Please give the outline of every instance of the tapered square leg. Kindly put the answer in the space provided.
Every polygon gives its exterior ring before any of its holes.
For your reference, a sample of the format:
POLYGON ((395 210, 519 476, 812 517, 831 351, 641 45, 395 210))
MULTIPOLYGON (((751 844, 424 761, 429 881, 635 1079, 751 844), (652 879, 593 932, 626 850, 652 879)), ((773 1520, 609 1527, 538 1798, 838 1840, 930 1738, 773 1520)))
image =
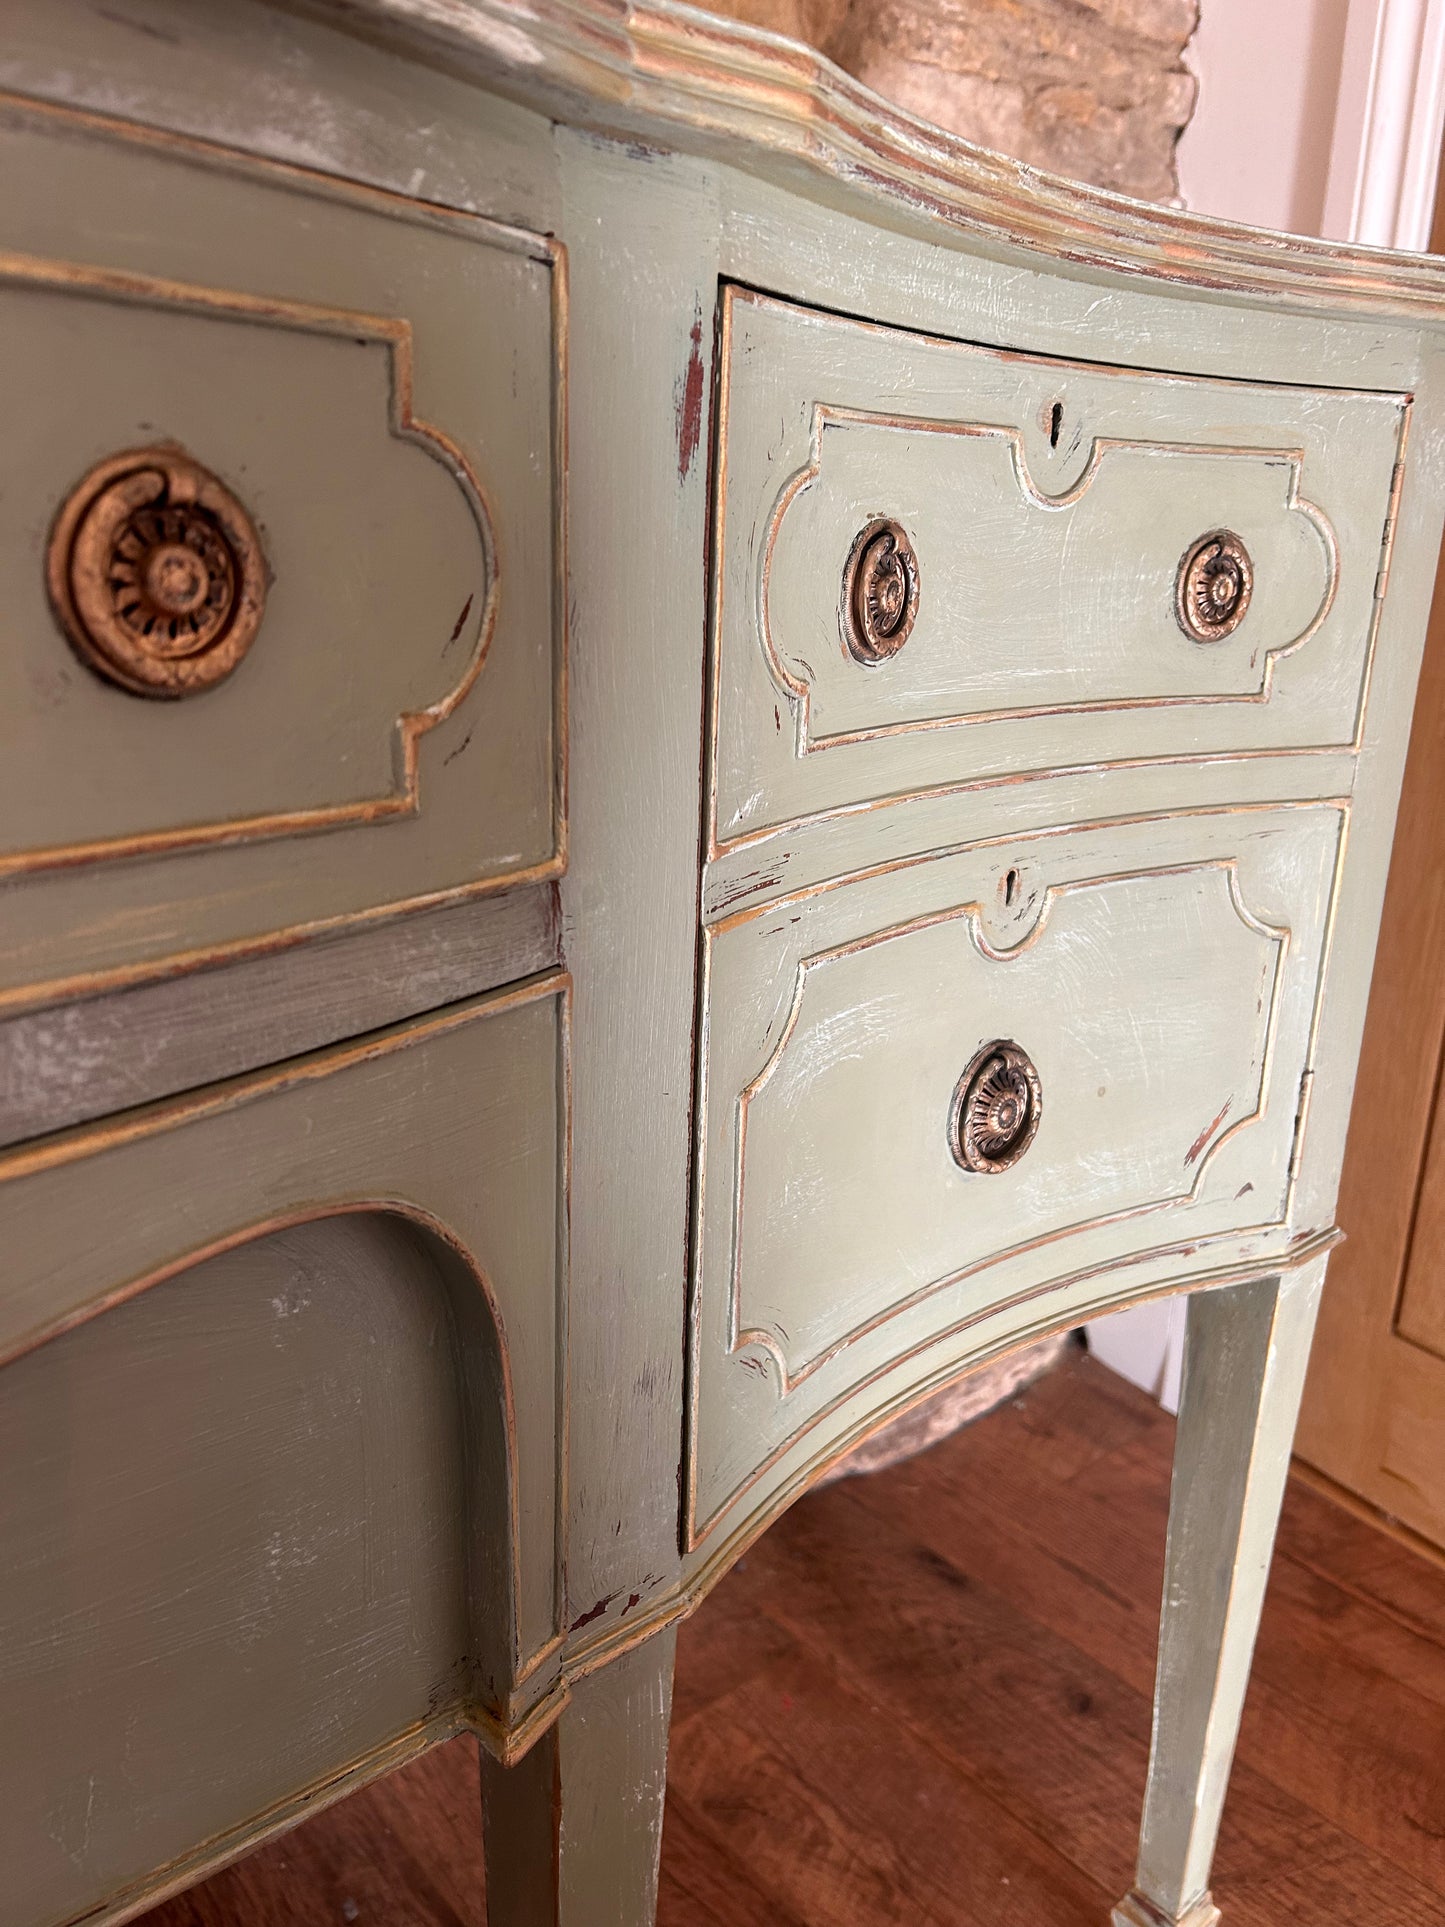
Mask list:
POLYGON ((1221 1917, 1209 1894, 1209 1877, 1266 1585, 1324 1269, 1323 1259, 1294 1273, 1197 1294, 1190 1302, 1171 1498, 1152 1742, 1136 1885, 1113 1913, 1114 1927, 1214 1927, 1221 1917))
POLYGON ((1112 1919, 1115 1927, 1217 1927, 1223 1917, 1207 1893, 1182 1916, 1162 1913, 1137 1890, 1128 1895, 1113 1911, 1112 1919))
POLYGON ((482 1755, 488 1927, 653 1927, 664 1804, 676 1628, 668 1628, 574 1686, 572 1699, 554 1726, 510 1769, 482 1755))

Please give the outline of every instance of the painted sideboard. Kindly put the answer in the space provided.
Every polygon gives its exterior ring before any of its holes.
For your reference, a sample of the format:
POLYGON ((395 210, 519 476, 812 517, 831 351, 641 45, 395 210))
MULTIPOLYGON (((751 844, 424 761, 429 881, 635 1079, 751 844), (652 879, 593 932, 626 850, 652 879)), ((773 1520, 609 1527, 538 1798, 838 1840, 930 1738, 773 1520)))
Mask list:
POLYGON ((1419 652, 1445 506, 1445 273, 1438 264, 1229 228, 1066 185, 897 116, 803 49, 676 7, 605 0, 7 1, 0 43, 0 286, 6 431, 0 462, 0 1924, 118 1923, 372 1775, 465 1728, 481 1735, 492 1927, 647 1927, 654 1901, 675 1626, 758 1533, 844 1450, 972 1364, 1116 1306, 1172 1291, 1191 1294, 1153 1745, 1137 1880, 1117 1927, 1210 1927, 1209 1873, 1333 1213, 1419 652))

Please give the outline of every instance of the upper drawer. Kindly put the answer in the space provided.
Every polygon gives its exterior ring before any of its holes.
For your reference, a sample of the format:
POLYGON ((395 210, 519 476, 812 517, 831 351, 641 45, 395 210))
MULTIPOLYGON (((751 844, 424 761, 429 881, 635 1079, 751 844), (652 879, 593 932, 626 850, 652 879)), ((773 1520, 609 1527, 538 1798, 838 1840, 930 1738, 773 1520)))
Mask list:
POLYGON ((177 142, 90 128, 41 110, 16 113, 0 131, 7 195, 0 219, 0 311, 5 332, 0 570, 7 629, 0 655, 0 877, 7 886, 0 954, 0 999, 150 970, 409 902, 482 890, 558 863, 555 427, 559 399, 558 266, 549 242, 486 221, 177 142))
POLYGON ((1408 414, 1407 398, 1119 371, 913 336, 730 289, 724 291, 717 557, 713 847, 840 807, 1019 771, 1356 743, 1393 512, 1393 486, 1408 414))

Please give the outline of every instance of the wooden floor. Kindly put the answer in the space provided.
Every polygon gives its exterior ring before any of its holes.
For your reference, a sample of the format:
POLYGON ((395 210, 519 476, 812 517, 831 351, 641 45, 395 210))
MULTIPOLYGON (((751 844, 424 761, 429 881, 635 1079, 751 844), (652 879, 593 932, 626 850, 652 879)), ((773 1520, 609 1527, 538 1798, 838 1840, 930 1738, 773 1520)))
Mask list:
MULTIPOLYGON (((1154 1405, 1082 1354, 1009 1406, 897 1469, 839 1483, 799 1503, 713 1594, 681 1634, 660 1914, 665 1927, 1101 1927, 1128 1884, 1144 1772, 1172 1425, 1154 1405)), ((1445 1920, 1445 1570, 1295 1480, 1288 1500, 1214 1883, 1229 1927, 1439 1927, 1445 1920)), ((309 1927, 353 1921, 387 1927, 478 1927, 484 1919, 475 1749, 458 1741, 357 1795, 147 1918, 148 1927, 309 1927)))

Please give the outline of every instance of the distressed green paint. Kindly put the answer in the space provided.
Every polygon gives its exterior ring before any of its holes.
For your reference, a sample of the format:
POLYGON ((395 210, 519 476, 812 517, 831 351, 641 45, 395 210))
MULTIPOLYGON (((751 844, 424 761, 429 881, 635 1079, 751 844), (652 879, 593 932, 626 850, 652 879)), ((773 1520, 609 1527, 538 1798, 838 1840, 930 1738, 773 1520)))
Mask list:
POLYGON ((0 1215, 6 1248, 0 1434, 7 1498, 0 1520, 0 1814, 7 1920, 45 1923, 138 1903, 161 1875, 232 1854, 294 1799, 426 1732, 438 1738, 466 1723, 505 1732, 555 1681, 552 1650, 562 1611, 556 1541, 561 1413, 555 1362, 566 1311, 557 1208, 563 1115, 560 979, 486 999, 0 1158, 0 1215))
POLYGON ((812 59, 663 4, 619 12, 572 0, 531 8, 135 0, 123 13, 19 0, 0 53, 0 287, 7 318, 5 820, 0 1037, 0 1425, 7 1476, 0 1559, 0 1848, 15 1927, 117 1919, 440 1735, 471 1725, 486 1739, 493 1926, 644 1927, 655 1891, 674 1619, 843 1447, 973 1363, 1131 1297, 1193 1291, 1150 1791, 1130 1927, 1199 1927, 1336 1187, 1443 504, 1439 267, 1251 234, 1069 188, 897 119, 812 59), (254 512, 277 575, 257 647, 230 683, 195 701, 150 707, 88 678, 44 607, 44 538, 66 488, 114 448, 172 436, 217 470, 254 512), (948 1153, 949 1104, 963 1065, 995 1035, 1028 1048, 1044 1081, 1044 1122, 1016 1170, 968 1175, 948 1153), (920 614, 898 657, 865 667, 845 648, 842 571, 857 530, 882 516, 907 526, 921 562, 920 614), (1172 613, 1180 553, 1224 525, 1255 557, 1254 602, 1233 638, 1193 644, 1172 613), (491 627, 485 662, 407 765, 397 718, 446 703, 491 627))
POLYGON ((1289 1244, 1297 1103, 1306 1069, 1342 824, 1339 810, 1319 807, 1164 819, 949 855, 767 908, 712 935, 706 949, 709 1052, 697 1158, 701 1218, 691 1468, 697 1540, 735 1528, 777 1484, 771 1462, 793 1442, 830 1433, 842 1408, 867 1413, 878 1373, 925 1357, 937 1341, 967 1353, 973 1330, 1001 1302, 1025 1320, 1051 1291, 1082 1305, 1098 1298, 1101 1266, 1169 1244, 1208 1250, 1215 1266, 1289 1244), (955 1085, 979 1050, 997 1038, 1016 1041, 1035 1063, 1044 1097, 1038 1134, 1018 1165, 995 1175, 959 1169, 949 1139, 955 1085))
POLYGON ((1389 486, 1407 423, 1404 397, 1181 379, 909 337, 731 290, 725 295, 725 482, 721 510, 715 836, 720 847, 841 805, 1063 765, 1354 744, 1372 636, 1374 569, 1392 535, 1389 486), (918 617, 898 657, 867 673, 840 644, 839 587, 853 539, 880 514, 902 523, 918 555, 918 617), (1254 589, 1243 622, 1227 637, 1203 647, 1185 634, 1174 611, 1178 565, 1197 538, 1222 527, 1238 533, 1254 561, 1254 589), (778 704, 790 726, 772 726, 778 704))
POLYGON ((97 143, 85 127, 13 109, 0 131, 7 211, 0 294, 7 343, 0 404, 11 423, 2 486, 27 504, 26 539, 0 559, 13 643, 0 663, 0 696, 12 731, 0 778, 0 867, 10 907, 0 937, 0 1002, 34 1002, 44 986, 161 974, 176 952, 220 954, 397 904, 484 890, 558 859, 554 412, 561 354, 554 265, 541 238, 391 197, 350 192, 318 175, 245 174, 136 142, 97 143), (96 459, 174 441, 233 489, 258 527, 271 580, 260 634, 239 669, 219 688, 181 704, 140 700, 87 672, 57 641, 35 555, 51 517, 96 459))

